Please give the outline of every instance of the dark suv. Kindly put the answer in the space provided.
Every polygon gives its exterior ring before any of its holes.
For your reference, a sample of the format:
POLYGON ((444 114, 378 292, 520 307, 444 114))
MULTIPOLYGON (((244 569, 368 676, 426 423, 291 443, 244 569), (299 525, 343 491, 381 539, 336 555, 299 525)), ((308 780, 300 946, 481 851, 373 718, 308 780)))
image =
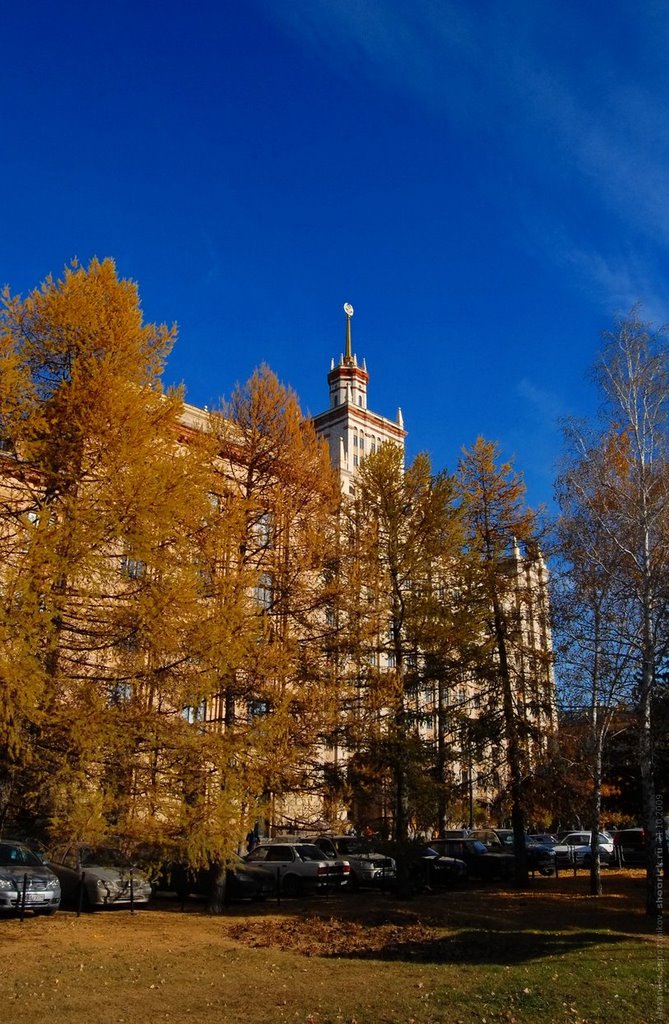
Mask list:
POLYGON ((440 855, 456 858, 466 863, 469 877, 475 877, 482 880, 501 879, 513 878, 515 861, 514 855, 506 852, 490 852, 480 840, 469 838, 437 839, 431 840, 429 846, 440 855))
MULTIPOLYGON (((490 852, 506 852, 515 855, 514 844, 514 834, 512 829, 503 829, 492 828, 472 830, 469 837, 480 840, 490 852)), ((539 871, 543 876, 552 874, 555 866, 553 855, 547 850, 545 846, 528 836, 525 836, 526 858, 528 871, 539 871)))
POLYGON ((632 828, 622 830, 612 833, 616 860, 623 866, 638 866, 645 867, 647 863, 647 843, 644 828, 632 828))

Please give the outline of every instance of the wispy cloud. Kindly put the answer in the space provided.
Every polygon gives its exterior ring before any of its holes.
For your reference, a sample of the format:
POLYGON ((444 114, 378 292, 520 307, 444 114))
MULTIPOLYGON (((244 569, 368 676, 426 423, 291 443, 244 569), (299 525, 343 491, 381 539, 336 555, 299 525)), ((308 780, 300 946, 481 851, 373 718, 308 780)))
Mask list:
MULTIPOLYGON (((669 246, 669 134, 665 128, 669 78, 664 71, 666 43, 669 38, 669 12, 663 4, 649 3, 648 18, 636 18, 621 5, 617 29, 622 33, 627 16, 635 37, 623 46, 614 26, 603 32, 593 10, 575 8, 567 14, 561 5, 536 5, 526 0, 509 0, 503 5, 473 5, 455 0, 413 0, 413 4, 389 0, 291 0, 290 4, 271 5, 271 13, 298 42, 346 74, 365 78, 372 86, 408 97, 447 118, 460 131, 487 134, 502 160, 523 165, 539 194, 543 193, 546 220, 550 220, 554 192, 574 193, 573 214, 563 198, 564 244, 549 251, 558 262, 567 263, 582 287, 592 287, 605 306, 626 306, 641 297, 648 308, 662 308, 656 262, 669 246), (607 226, 597 245, 578 238, 577 210, 585 201, 607 226), (581 63, 570 56, 570 42, 581 45, 581 63), (609 239, 626 238, 626 252, 609 239), (634 63, 625 60, 634 51, 634 63)), ((506 185, 506 200, 523 206, 523 185, 506 185)))
POLYGON ((544 388, 540 387, 528 378, 522 378, 517 385, 517 393, 530 407, 533 417, 544 428, 554 431, 558 421, 569 414, 569 410, 562 399, 556 394, 544 388))
POLYGON ((660 324, 669 321, 669 297, 663 293, 661 281, 649 279, 649 266, 634 251, 622 256, 581 249, 572 249, 564 251, 563 258, 575 268, 579 280, 588 282, 606 298, 608 311, 613 314, 626 314, 637 302, 641 304, 643 318, 660 324))

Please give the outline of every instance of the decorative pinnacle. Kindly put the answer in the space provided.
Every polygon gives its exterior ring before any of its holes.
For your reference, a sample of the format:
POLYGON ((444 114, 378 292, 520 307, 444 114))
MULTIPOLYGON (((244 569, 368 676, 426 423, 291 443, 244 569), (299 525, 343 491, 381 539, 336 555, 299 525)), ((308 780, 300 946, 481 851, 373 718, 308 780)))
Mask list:
POLYGON ((346 302, 343 307, 346 317, 346 334, 345 353, 343 361, 345 365, 353 365, 351 338, 351 320, 354 310, 351 304, 346 302))

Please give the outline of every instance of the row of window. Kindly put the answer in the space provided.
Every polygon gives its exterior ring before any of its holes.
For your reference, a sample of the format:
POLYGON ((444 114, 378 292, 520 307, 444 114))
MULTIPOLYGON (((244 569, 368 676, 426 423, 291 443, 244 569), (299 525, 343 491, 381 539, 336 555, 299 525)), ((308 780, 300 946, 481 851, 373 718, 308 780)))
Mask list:
MULTIPOLYGON (((366 443, 366 439, 363 435, 353 434, 353 447, 358 448, 361 452, 365 452, 366 443)), ((369 442, 369 449, 372 454, 377 451, 377 444, 380 449, 382 442, 381 437, 376 439, 372 438, 369 442)))
MULTIPOLYGON (((110 705, 117 706, 130 702, 133 696, 133 687, 131 683, 124 681, 115 681, 109 685, 108 698, 110 705)), ((199 703, 184 706, 181 713, 183 719, 190 724, 194 724, 207 721, 208 707, 207 700, 203 698, 199 703)), ((270 703, 266 700, 248 700, 246 709, 249 719, 259 718, 268 715, 270 711, 270 703)))

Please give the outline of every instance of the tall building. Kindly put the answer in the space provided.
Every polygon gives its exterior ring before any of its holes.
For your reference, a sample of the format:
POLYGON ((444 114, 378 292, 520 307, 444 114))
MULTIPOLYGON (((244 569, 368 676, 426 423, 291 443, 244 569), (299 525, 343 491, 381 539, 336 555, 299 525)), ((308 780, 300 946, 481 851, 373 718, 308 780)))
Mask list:
MULTIPOLYGON (((510 554, 507 570, 509 581, 506 614, 509 633, 509 649, 519 720, 536 739, 527 743, 527 764, 534 762, 557 727, 548 603, 548 572, 539 551, 521 552, 514 538, 509 538, 510 554)), ((486 816, 505 787, 505 766, 501 748, 490 743, 473 758, 471 748, 464 749, 461 738, 463 720, 476 721, 499 699, 493 687, 489 690, 471 671, 463 674, 459 684, 445 697, 436 681, 423 676, 420 686, 407 690, 407 710, 413 711, 417 734, 426 745, 436 748, 446 742, 450 750, 449 777, 463 793, 459 813, 472 824, 478 816, 486 816)), ((406 433, 401 410, 393 422, 368 408, 369 376, 364 358, 360 365, 353 351, 351 336, 352 305, 345 303, 345 346, 337 364, 333 359, 328 374, 329 408, 313 418, 316 431, 328 444, 331 462, 338 474, 344 495, 355 495, 356 478, 362 460, 388 441, 404 448, 406 433)), ((395 662, 388 636, 379 633, 374 650, 365 651, 364 668, 343 662, 338 667, 344 677, 357 674, 360 681, 372 664, 380 673, 393 671, 395 662)), ((339 746, 335 740, 324 759, 345 770, 356 750, 339 746)), ((413 656, 415 669, 425 661, 418 650, 413 656)))
POLYGON ((332 359, 328 380, 330 404, 327 410, 314 417, 313 422, 317 433, 328 443, 331 462, 339 474, 344 494, 353 494, 355 489, 355 479, 360 462, 366 454, 372 453, 385 442, 391 441, 404 447, 406 433, 400 408, 395 422, 369 410, 367 393, 369 377, 364 358, 361 366, 352 351, 351 332, 352 306, 347 302, 344 306, 346 318, 346 328, 344 354, 340 356, 338 364, 332 359))

